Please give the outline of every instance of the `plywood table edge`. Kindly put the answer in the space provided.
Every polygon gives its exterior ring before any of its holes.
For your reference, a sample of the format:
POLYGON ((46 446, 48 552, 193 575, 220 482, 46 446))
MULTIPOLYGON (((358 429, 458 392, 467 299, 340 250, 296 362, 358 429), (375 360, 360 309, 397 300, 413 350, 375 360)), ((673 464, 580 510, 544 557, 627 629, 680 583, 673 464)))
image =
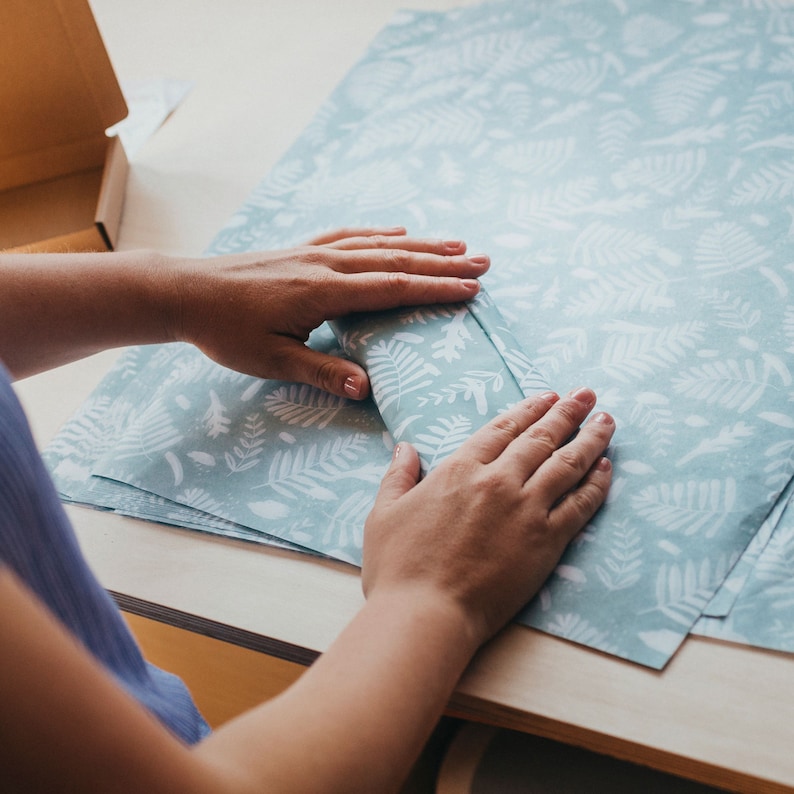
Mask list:
POLYGON ((449 706, 450 716, 541 736, 735 792, 794 792, 794 760, 790 748, 794 715, 794 698, 787 697, 791 655, 697 636, 689 636, 664 671, 654 671, 522 626, 508 628, 499 638, 480 652, 459 684, 449 706), (721 661, 717 667, 705 663, 717 653, 721 661), (757 672, 758 678, 747 675, 748 671, 757 672), (721 699, 713 695, 724 690, 721 699))
MULTIPOLYGON (((473 683, 465 677, 445 709, 448 716, 540 736, 707 784, 723 788, 728 791, 776 794, 794 791, 794 787, 748 769, 731 768, 677 749, 664 749, 627 734, 572 724, 536 710, 522 709, 492 696, 479 694, 479 681, 473 683)), ((211 619, 121 593, 110 592, 121 608, 129 612, 307 667, 320 655, 320 651, 230 625, 211 619)), ((544 644, 559 645, 576 655, 602 656, 586 648, 572 648, 569 643, 522 626, 517 626, 510 631, 535 637, 544 644)), ((686 653, 686 644, 705 647, 716 645, 728 648, 729 644, 691 636, 680 653, 686 653)), ((630 665, 629 669, 663 679, 666 673, 641 669, 619 660, 610 660, 618 665, 630 665)), ((760 655, 758 650, 731 645, 740 654, 760 655)), ((499 639, 492 645, 499 652, 499 639)), ((480 657, 476 657, 472 665, 476 668, 480 657)), ((487 648, 483 655, 487 658, 490 652, 487 648)))
POLYGON ((663 772, 740 794, 791 794, 794 788, 783 783, 728 769, 693 758, 689 758, 607 734, 579 727, 574 728, 562 722, 527 713, 471 695, 456 692, 445 713, 450 717, 534 735, 663 772))
POLYGON ((175 627, 284 660, 305 666, 311 665, 319 656, 321 652, 225 624, 221 622, 148 601, 122 593, 109 590, 110 595, 123 611, 175 627))

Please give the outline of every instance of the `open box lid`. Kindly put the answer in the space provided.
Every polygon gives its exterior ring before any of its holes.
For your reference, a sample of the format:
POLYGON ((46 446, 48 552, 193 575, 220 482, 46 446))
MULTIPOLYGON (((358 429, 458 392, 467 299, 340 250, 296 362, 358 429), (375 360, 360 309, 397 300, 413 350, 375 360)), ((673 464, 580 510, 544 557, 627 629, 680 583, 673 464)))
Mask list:
POLYGON ((87 0, 1 0, 0 5, 0 117, 0 191, 100 166, 104 163, 108 143, 105 130, 128 115, 126 104, 87 0))

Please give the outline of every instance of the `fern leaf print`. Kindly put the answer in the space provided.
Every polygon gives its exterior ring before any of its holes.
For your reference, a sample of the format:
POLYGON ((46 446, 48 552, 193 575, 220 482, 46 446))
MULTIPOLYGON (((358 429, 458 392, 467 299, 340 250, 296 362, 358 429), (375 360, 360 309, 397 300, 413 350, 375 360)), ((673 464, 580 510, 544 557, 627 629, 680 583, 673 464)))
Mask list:
POLYGON ((370 376, 378 385, 373 388, 375 398, 382 411, 387 409, 393 403, 398 403, 405 394, 428 387, 432 382, 432 378, 439 374, 438 368, 430 363, 418 352, 402 342, 379 342, 367 350, 367 359, 370 376))
POLYGON ((347 400, 298 383, 258 379, 223 368, 188 344, 130 348, 52 445, 45 456, 63 498, 260 544, 280 544, 360 564, 363 521, 397 441, 415 443, 427 474, 487 422, 541 389, 563 394, 585 382, 597 392, 599 407, 615 416, 617 431, 607 452, 615 472, 608 500, 567 549, 555 573, 518 618, 531 626, 657 669, 664 666, 719 589, 731 607, 724 624, 747 642, 794 649, 794 588, 789 587, 794 510, 786 510, 794 467, 794 61, 794 15, 787 0, 711 0, 704 2, 506 0, 443 11, 401 11, 386 25, 320 107, 314 119, 213 240, 207 255, 290 249, 332 228, 381 228, 404 222, 418 239, 459 239, 492 256, 477 298, 463 303, 418 305, 335 318, 312 332, 305 344, 322 353, 348 356, 368 371, 372 400, 347 400), (738 594, 726 576, 770 515, 776 518, 768 556, 759 555, 738 594))

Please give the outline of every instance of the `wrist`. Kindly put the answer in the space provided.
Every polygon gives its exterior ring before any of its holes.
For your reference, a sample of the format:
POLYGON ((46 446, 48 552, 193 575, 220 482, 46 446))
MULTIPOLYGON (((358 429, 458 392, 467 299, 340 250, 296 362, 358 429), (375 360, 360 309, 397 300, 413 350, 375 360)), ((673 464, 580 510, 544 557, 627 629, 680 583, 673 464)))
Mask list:
POLYGON ((431 585, 411 583, 392 587, 382 587, 374 589, 367 594, 367 607, 382 613, 398 612, 401 620, 409 622, 415 632, 427 637, 430 644, 444 646, 446 653, 451 648, 463 659, 461 671, 478 649, 489 637, 489 633, 483 630, 484 622, 455 597, 444 591, 431 585))
POLYGON ((141 251, 138 271, 141 275, 142 299, 150 308, 149 322, 163 342, 188 341, 185 329, 185 307, 187 295, 186 274, 188 260, 163 254, 153 251, 141 251))

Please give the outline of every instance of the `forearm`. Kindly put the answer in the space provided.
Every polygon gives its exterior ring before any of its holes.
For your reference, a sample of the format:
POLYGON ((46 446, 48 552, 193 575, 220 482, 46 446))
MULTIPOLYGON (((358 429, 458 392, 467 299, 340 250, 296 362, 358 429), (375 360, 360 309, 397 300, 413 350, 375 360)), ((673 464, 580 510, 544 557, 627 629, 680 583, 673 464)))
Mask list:
POLYGON ((136 251, 119 253, 0 255, 0 356, 15 377, 20 378, 110 348, 133 344, 155 343, 169 340, 169 302, 175 293, 169 259, 150 252, 136 251))
POLYGON ((397 789, 436 721, 474 647, 454 609, 444 613, 438 599, 371 599, 327 653, 286 693, 222 727, 191 749, 173 737, 153 716, 127 694, 7 568, 0 567, 0 632, 10 650, 0 655, 0 695, 4 707, 0 715, 0 767, 12 790, 69 791, 168 792, 209 794, 362 792, 384 794, 397 789))
POLYGON ((269 782, 268 790, 282 792, 387 792, 397 790, 440 716, 477 643, 456 611, 428 592, 425 598, 372 597, 334 644, 285 694, 227 725, 200 746, 199 752, 222 767, 250 769, 251 781, 269 782))
POLYGON ((100 254, 0 255, 0 356, 18 378, 109 348, 177 340, 192 343, 220 364, 256 377, 304 382, 343 397, 363 399, 369 394, 366 373, 356 363, 310 349, 306 344, 312 331, 326 321, 346 314, 439 302, 457 302, 470 299, 478 292, 477 278, 489 268, 487 256, 466 257, 464 242, 409 238, 399 229, 379 233, 375 230, 352 230, 353 237, 344 237, 345 230, 326 236, 330 242, 280 251, 251 252, 199 259, 162 256, 152 252, 125 252, 100 254))

